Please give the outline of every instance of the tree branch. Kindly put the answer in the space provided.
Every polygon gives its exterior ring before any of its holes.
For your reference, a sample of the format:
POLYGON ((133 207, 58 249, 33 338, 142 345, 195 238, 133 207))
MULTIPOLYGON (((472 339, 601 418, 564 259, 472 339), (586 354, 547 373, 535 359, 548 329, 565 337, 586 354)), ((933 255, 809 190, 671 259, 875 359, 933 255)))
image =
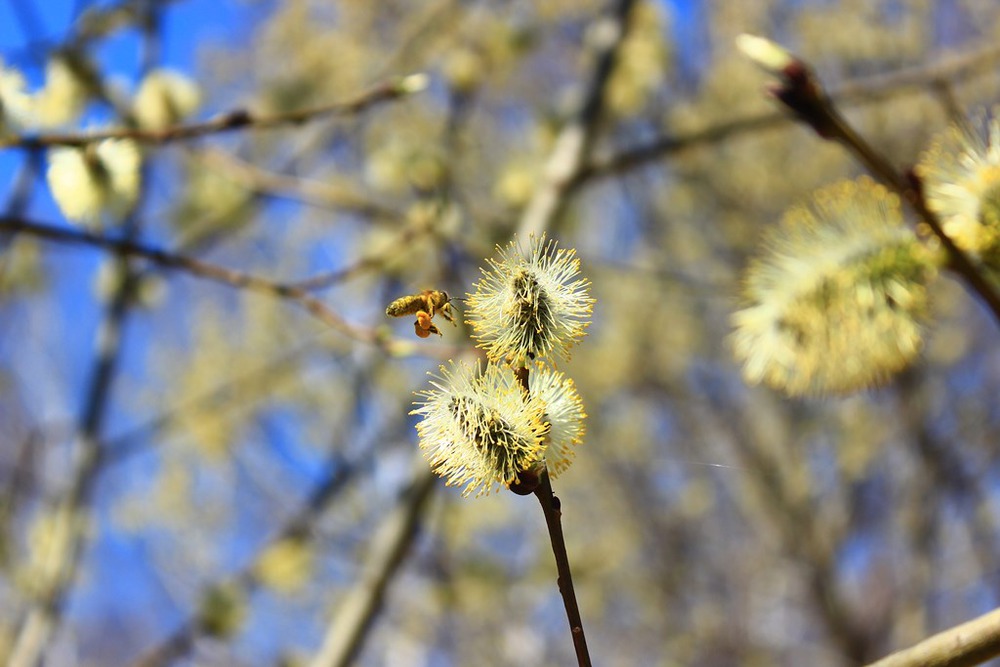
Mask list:
POLYGON ((0 149, 9 148, 37 149, 41 147, 62 146, 81 146, 107 139, 128 139, 144 144, 157 145, 242 129, 266 129, 300 124, 324 117, 356 115, 385 102, 397 99, 422 90, 426 84, 426 75, 414 74, 407 76, 393 78, 381 83, 353 98, 346 101, 272 114, 260 114, 244 109, 233 110, 203 122, 174 126, 160 130, 147 130, 136 128, 118 128, 82 134, 68 133, 56 133, 0 139, 0 149))
MULTIPOLYGON (((701 130, 679 135, 667 134, 653 139, 643 144, 593 158, 577 174, 571 186, 575 188, 593 180, 617 175, 662 159, 668 156, 694 147, 721 142, 735 136, 781 126, 792 121, 785 112, 771 111, 739 117, 701 130)), ((874 103, 906 93, 939 85, 941 80, 958 81, 994 72, 996 63, 1000 58, 1000 47, 991 46, 958 55, 930 64, 921 65, 845 83, 832 89, 829 96, 838 104, 857 105, 874 103)))
POLYGON ((582 618, 576 597, 569 560, 561 524, 561 504, 552 489, 548 473, 544 472, 540 478, 540 482, 534 493, 538 500, 543 511, 557 567, 557 586, 563 601, 579 667, 590 667, 591 661, 584 631, 582 618))
POLYGON ((935 635, 907 649, 901 650, 871 664, 867 667, 968 667, 981 664, 990 659, 1000 655, 1000 610, 995 610, 978 618, 935 635))
MULTIPOLYGON (((389 337, 378 329, 359 327, 348 322, 305 289, 294 284, 275 282, 258 276, 144 245, 128 239, 113 239, 84 231, 4 216, 0 216, 0 234, 23 233, 56 242, 102 248, 126 255, 143 258, 164 269, 180 271, 231 287, 253 291, 289 300, 298 305, 324 323, 353 339, 380 347, 390 354, 398 356, 411 353, 416 348, 412 342, 389 337)), ((455 352, 435 346, 420 348, 425 351, 437 350, 446 355, 455 352)))

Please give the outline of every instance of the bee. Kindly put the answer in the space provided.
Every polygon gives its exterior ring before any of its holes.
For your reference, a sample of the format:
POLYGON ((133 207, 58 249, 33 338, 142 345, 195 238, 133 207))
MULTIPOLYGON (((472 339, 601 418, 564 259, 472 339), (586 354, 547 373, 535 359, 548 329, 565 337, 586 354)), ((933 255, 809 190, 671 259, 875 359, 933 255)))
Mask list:
POLYGON ((386 309, 387 316, 400 317, 407 315, 416 315, 414 329, 417 336, 421 338, 426 338, 432 333, 443 335, 435 325, 432 320, 435 314, 439 313, 454 326, 457 326, 454 317, 453 308, 451 304, 449 295, 444 291, 432 290, 424 290, 418 294, 405 296, 395 299, 386 309))

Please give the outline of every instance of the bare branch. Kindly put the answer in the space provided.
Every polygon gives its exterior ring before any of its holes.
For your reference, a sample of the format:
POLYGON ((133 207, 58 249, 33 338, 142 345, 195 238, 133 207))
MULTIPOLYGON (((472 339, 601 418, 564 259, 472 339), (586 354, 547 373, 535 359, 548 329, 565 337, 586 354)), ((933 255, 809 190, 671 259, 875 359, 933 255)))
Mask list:
MULTIPOLYGON (((534 493, 540 503, 545 519, 557 567, 557 586, 564 603, 578 664, 581 667, 590 667, 592 663, 588 649, 581 615, 575 592, 569 560, 561 523, 561 504, 552 489, 548 473, 541 474, 540 482, 534 493)), ((523 376, 527 383, 527 372, 523 376)))

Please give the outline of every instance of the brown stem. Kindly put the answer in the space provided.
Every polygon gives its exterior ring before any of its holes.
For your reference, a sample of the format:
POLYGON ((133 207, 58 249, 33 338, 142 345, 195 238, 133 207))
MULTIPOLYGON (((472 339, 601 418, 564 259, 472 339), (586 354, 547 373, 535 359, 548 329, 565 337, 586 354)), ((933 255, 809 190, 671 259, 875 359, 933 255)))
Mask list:
POLYGON ((580 667, 590 667, 591 663, 579 607, 576 599, 566 547, 561 524, 561 505, 559 499, 554 495, 547 472, 543 472, 535 494, 539 501, 544 514, 556 562, 558 576, 557 580, 558 588, 563 600, 571 632, 578 663, 580 667))
POLYGON ((514 370, 515 377, 523 391, 526 393, 530 393, 529 380, 529 372, 527 367, 521 367, 514 370))
MULTIPOLYGON (((557 567, 557 585, 563 599, 579 667, 590 667, 591 663, 578 604, 576 599, 566 547, 561 524, 561 503, 553 492, 549 476, 543 467, 533 491, 540 503, 545 519, 557 567)), ((514 369, 515 377, 526 395, 529 391, 529 369, 523 366, 514 369)))

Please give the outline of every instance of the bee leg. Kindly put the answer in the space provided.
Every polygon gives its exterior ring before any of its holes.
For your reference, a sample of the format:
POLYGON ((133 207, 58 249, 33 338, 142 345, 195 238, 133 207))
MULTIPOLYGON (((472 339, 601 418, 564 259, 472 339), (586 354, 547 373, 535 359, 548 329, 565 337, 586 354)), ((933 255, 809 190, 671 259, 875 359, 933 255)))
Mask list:
POLYGON ((429 331, 434 328, 431 319, 433 315, 421 310, 416 313, 417 318, 416 325, 425 330, 429 331))
POLYGON ((415 334, 421 338, 428 338, 431 332, 427 329, 421 328, 419 321, 415 321, 414 326, 415 334))

